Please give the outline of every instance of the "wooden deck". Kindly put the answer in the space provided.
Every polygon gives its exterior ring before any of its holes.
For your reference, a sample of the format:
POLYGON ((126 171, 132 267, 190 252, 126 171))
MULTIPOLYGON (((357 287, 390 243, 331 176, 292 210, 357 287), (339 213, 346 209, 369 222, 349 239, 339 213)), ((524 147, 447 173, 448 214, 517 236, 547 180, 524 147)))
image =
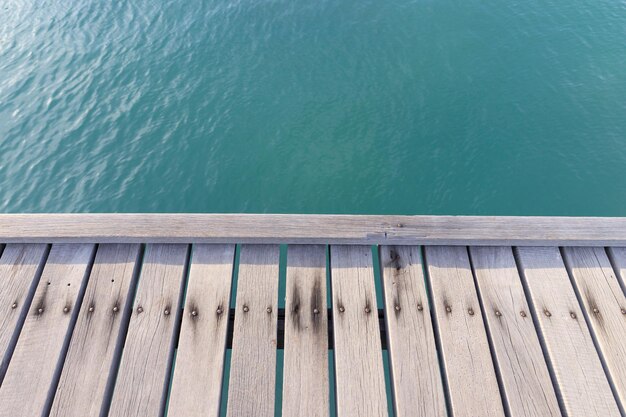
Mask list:
POLYGON ((384 216, 196 215, 0 215, 0 417, 64 416, 391 416, 626 416, 626 219, 571 218, 384 216))

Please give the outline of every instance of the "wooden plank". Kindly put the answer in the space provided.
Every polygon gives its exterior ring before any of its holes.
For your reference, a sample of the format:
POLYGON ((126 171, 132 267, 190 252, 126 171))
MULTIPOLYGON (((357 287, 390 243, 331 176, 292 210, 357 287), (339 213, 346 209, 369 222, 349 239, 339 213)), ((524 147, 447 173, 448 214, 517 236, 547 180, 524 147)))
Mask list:
POLYGON ((504 411, 479 303, 466 247, 425 247, 425 254, 432 294, 433 309, 441 343, 441 354, 449 391, 450 407, 455 417, 464 416, 504 416, 504 411))
POLYGON ((45 262, 45 256, 47 249, 46 245, 7 245, 0 260, 0 385, 1 385, 20 331, 25 319, 38 281, 45 262))
POLYGON ((235 251, 235 245, 194 245, 193 250, 184 313, 177 353, 170 398, 168 416, 175 417, 218 416, 219 412, 227 333, 229 304, 235 251))
POLYGON ((326 253, 325 246, 293 245, 288 248, 286 287, 285 338, 283 396, 283 416, 303 417, 310 416, 322 417, 329 415, 328 334, 326 276, 326 253))
POLYGON ((566 265, 570 272, 579 300, 582 304, 591 331, 601 352, 601 355, 623 410, 626 403, 626 299, 604 248, 575 248, 569 247, 563 249, 566 265))
POLYGON ((377 309, 373 270, 371 246, 331 246, 331 264, 334 329, 334 346, 336 377, 336 392, 337 414, 341 416, 388 416, 387 403, 377 309))
POLYGON ((145 243, 267 243, 316 244, 475 245, 513 245, 626 246, 626 218, 556 217, 433 216, 382 216, 263 214, 0 214, 0 242, 48 243, 53 242, 145 243))
POLYGON ((277 311, 279 264, 279 245, 241 245, 236 302, 236 312, 234 326, 227 413, 228 417, 243 416, 274 416, 277 331, 277 311))
POLYGON ((409 416, 446 416, 446 406, 427 296, 420 252, 420 248, 416 246, 384 246, 379 249, 382 272, 389 351, 394 396, 395 412, 396 417, 409 416))
POLYGON ((87 279, 94 252, 94 245, 73 245, 61 244, 52 246, 34 297, 0 391, 0 416, 6 417, 47 415, 58 379, 73 326, 80 307, 82 289, 87 279))
POLYGON ((140 247, 136 244, 107 244, 99 246, 82 305, 74 330, 57 390, 51 411, 51 416, 68 417, 99 416, 103 402, 107 402, 107 386, 117 367, 116 349, 119 353, 118 341, 125 336, 124 332, 129 318, 132 301, 130 297, 131 284, 135 284, 135 276, 140 247))
POLYGON ((168 385, 181 300, 181 293, 188 251, 188 245, 147 245, 143 265, 131 316, 127 335, 109 413, 109 417, 152 416, 162 415, 165 404, 165 396, 168 385))
POLYGON ((559 406, 546 363, 527 302, 511 247, 470 247, 470 254, 488 329, 494 356, 497 362, 504 392, 504 398, 512 416, 561 416, 559 406))
POLYGON ((570 417, 583 416, 620 416, 619 411, 589 332, 558 248, 554 247, 537 247, 535 248, 517 248, 517 256, 522 277, 527 288, 531 304, 549 360, 565 414, 570 417))
POLYGON ((626 291, 626 247, 611 247, 606 249, 613 267, 621 286, 624 291, 626 291))

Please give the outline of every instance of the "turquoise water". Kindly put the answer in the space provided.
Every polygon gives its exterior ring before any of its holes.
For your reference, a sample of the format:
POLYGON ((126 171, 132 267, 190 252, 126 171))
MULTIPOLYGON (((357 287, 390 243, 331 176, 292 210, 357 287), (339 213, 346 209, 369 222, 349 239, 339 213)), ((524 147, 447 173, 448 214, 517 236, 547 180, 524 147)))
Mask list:
POLYGON ((62 0, 4 0, 0 5, 0 212, 84 211, 99 212, 240 212, 605 215, 626 215, 626 3, 622 0, 508 0, 274 1, 62 0))

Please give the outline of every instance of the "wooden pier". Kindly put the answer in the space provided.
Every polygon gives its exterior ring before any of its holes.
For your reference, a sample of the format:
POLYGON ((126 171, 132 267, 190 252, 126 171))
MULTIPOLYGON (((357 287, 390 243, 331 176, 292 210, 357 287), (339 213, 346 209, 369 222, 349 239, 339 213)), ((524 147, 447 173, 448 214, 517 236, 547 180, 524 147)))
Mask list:
POLYGON ((498 416, 626 416, 626 218, 262 215, 158 214, 0 214, 0 417, 71 416, 275 416, 278 409, 285 416, 498 416))

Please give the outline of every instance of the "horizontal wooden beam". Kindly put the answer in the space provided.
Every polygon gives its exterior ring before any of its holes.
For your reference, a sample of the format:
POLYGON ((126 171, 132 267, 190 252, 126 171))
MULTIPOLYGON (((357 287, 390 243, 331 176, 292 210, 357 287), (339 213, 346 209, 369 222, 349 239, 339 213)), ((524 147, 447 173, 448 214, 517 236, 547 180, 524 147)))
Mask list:
POLYGON ((351 244, 442 245, 505 245, 528 246, 546 245, 595 246, 626 246, 626 218, 558 217, 434 216, 248 214, 0 214, 0 243, 28 242, 33 243, 59 243, 63 242, 86 243, 230 243, 351 244))

